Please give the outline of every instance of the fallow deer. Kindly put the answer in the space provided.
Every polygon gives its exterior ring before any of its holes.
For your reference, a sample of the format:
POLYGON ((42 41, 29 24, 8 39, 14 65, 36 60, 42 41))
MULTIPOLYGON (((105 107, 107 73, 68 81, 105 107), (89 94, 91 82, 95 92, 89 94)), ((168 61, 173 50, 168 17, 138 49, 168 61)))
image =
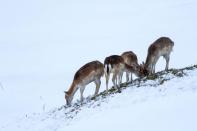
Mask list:
POLYGON ((105 61, 104 62, 105 73, 106 81, 106 90, 108 93, 108 85, 109 79, 111 72, 113 75, 112 80, 114 87, 118 88, 119 93, 120 92, 120 88, 121 76, 122 72, 127 71, 125 72, 129 72, 138 73, 135 68, 134 66, 131 66, 125 63, 123 58, 121 56, 115 55, 111 55, 113 56, 106 57, 105 61))
MULTIPOLYGON (((140 67, 138 63, 138 60, 136 54, 131 51, 127 51, 127 52, 122 53, 121 57, 123 58, 124 62, 128 65, 133 66, 137 69, 141 68, 140 67)), ((128 72, 126 72, 126 82, 132 81, 132 73, 128 72), (129 78, 129 74, 130 76, 130 81, 129 78)), ((123 72, 121 75, 121 83, 122 81, 123 72)), ((138 76, 139 78, 139 75, 138 76)))
POLYGON ((174 45, 174 43, 170 38, 166 37, 159 37, 161 38, 157 39, 154 43, 149 46, 148 51, 148 52, 145 64, 143 62, 143 67, 145 71, 146 69, 147 74, 154 74, 155 72, 155 66, 158 60, 162 55, 166 61, 166 65, 165 70, 167 71, 169 67, 169 65, 170 55, 173 49, 174 45))
POLYGON ((104 74, 104 67, 102 63, 98 61, 93 61, 88 63, 83 66, 75 73, 73 81, 68 91, 65 92, 65 97, 67 105, 71 105, 71 103, 73 99, 73 97, 77 90, 80 88, 80 94, 81 102, 83 102, 84 96, 83 98, 83 93, 85 88, 89 83, 94 82, 96 85, 96 89, 94 95, 95 97, 98 94, 101 83, 101 78, 104 74))

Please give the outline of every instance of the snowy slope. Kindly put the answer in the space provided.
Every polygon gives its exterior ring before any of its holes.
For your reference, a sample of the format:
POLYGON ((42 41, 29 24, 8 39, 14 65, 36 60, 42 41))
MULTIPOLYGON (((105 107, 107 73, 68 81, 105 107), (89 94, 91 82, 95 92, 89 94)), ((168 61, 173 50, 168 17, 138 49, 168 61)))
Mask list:
POLYGON ((149 78, 144 80, 139 83, 137 80, 133 83, 128 85, 128 87, 122 87, 122 93, 117 93, 113 90, 107 95, 102 93, 95 99, 87 98, 85 103, 81 106, 80 102, 73 103, 72 107, 65 107, 63 106, 50 111, 37 114, 28 114, 26 115, 11 121, 1 127, 1 130, 6 131, 14 130, 27 131, 63 131, 68 130, 72 131, 79 130, 93 130, 97 131, 104 130, 126 130, 142 131, 146 130, 151 131, 167 131, 165 130, 173 131, 175 130, 184 131, 188 130, 193 131, 197 130, 196 120, 197 122, 197 101, 196 103, 197 95, 197 66, 191 70, 186 69, 182 70, 173 70, 169 73, 160 73, 157 78, 153 80, 149 78))
MULTIPOLYGON (((175 43, 175 47, 171 56, 170 67, 179 68, 197 63, 197 55, 196 51, 197 47, 195 40, 197 37, 197 4, 197 0, 151 0, 147 1, 141 0, 98 0, 94 1, 90 0, 76 0, 72 1, 66 0, 33 0, 29 1, 21 0, 0 0, 0 85, 0 123, 0 130, 25 130, 26 127, 30 130, 52 130, 64 128, 75 128, 71 126, 63 127, 70 122, 85 119, 82 112, 74 119, 64 120, 64 114, 60 112, 56 114, 57 116, 50 117, 48 112, 65 104, 64 95, 64 91, 68 89, 72 81, 74 73, 83 65, 88 62, 96 59, 103 62, 106 56, 113 54, 120 54, 125 51, 132 50, 138 55, 139 63, 145 60, 148 46, 160 36, 169 36, 175 43)), ((105 99, 101 107, 96 110, 106 110, 104 104, 112 100, 122 94, 117 94, 105 99)), ((94 84, 90 84, 85 91, 85 96, 91 95, 94 91, 94 84)), ((157 71, 164 69, 164 60, 160 59, 156 67, 157 71)), ((105 90, 104 78, 102 78, 101 92, 105 90)), ((76 94, 75 101, 79 99, 79 94, 76 94)), ((134 101, 132 97, 128 95, 131 100, 134 101)), ((105 123, 112 123, 111 120, 105 123)), ((189 85, 193 83, 186 83, 189 85)), ((137 117, 130 117, 135 119, 137 117)), ((186 101, 187 99, 181 98, 186 101)), ((92 111, 88 110, 88 113, 92 111)), ((189 104, 189 102, 184 103, 189 104)))

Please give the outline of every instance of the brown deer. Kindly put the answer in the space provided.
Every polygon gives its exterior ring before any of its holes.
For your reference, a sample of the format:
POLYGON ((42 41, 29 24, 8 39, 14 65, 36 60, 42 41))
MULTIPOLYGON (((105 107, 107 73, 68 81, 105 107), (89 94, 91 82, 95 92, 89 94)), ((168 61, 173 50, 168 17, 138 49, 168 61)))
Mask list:
POLYGON ((101 83, 101 78, 104 74, 104 67, 102 63, 98 61, 93 61, 91 62, 86 64, 79 69, 74 76, 73 82, 72 83, 68 91, 65 92, 65 97, 67 105, 71 105, 71 103, 73 99, 73 97, 77 90, 80 88, 80 94, 81 102, 83 102, 83 93, 86 86, 87 85, 92 82, 94 82, 96 84, 96 88, 94 96, 96 96, 98 94, 101 83))
POLYGON ((174 43, 170 38, 166 37, 161 37, 154 42, 154 43, 149 46, 148 51, 148 52, 145 64, 143 62, 142 69, 143 67, 146 73, 147 71, 146 75, 153 74, 155 73, 155 66, 158 60, 162 55, 166 61, 166 65, 165 70, 167 71, 169 67, 169 65, 170 55, 173 49, 174 45, 174 43))
POLYGON ((108 93, 108 85, 109 79, 111 72, 113 75, 112 80, 114 87, 118 88, 118 92, 120 92, 121 75, 124 71, 126 72, 130 72, 138 74, 138 70, 137 72, 134 66, 131 66, 125 63, 123 58, 121 56, 115 55, 111 55, 113 56, 106 57, 105 61, 104 62, 105 73, 106 81, 106 90, 108 93))
MULTIPOLYGON (((131 51, 127 51, 127 52, 122 53, 121 57, 123 58, 124 62, 128 65, 133 66, 137 69, 141 68, 140 67, 138 63, 138 60, 136 54, 131 51)), ((126 82, 129 82, 129 75, 131 76, 130 79, 131 77, 130 81, 132 81, 132 73, 130 72, 126 72, 126 82)), ((121 83, 122 81, 123 72, 121 75, 121 83)), ((134 73, 137 74, 138 78, 139 76, 139 74, 138 73, 134 73)))

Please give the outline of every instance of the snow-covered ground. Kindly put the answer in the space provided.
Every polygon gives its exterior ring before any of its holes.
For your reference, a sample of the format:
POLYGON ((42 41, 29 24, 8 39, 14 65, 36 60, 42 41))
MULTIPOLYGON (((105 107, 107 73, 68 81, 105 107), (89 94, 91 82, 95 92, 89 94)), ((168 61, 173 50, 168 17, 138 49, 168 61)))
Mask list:
MULTIPOLYGON (((197 47, 195 41, 197 37, 197 1, 193 0, 151 0, 147 1, 139 0, 101 0, 97 1, 87 0, 77 0, 73 1, 63 0, 34 0, 30 1, 18 0, 2 0, 0 3, 0 99, 0 130, 26 130, 25 127, 35 131, 40 130, 64 130, 66 128, 73 129, 84 124, 83 128, 91 128, 100 129, 99 124, 106 124, 105 128, 113 127, 117 130, 124 125, 126 131, 131 129, 126 127, 129 125, 135 129, 152 127, 149 122, 156 123, 154 127, 165 129, 165 127, 171 127, 170 122, 177 128, 179 127, 184 130, 183 126, 188 128, 196 129, 194 125, 189 119, 192 113, 195 116, 195 108, 194 101, 196 96, 194 91, 192 92, 195 82, 193 78, 193 82, 184 80, 189 77, 182 78, 176 86, 176 82, 168 87, 173 89, 181 85, 181 81, 185 82, 189 90, 176 94, 176 90, 165 97, 157 97, 153 97, 157 90, 150 88, 143 88, 139 89, 139 96, 137 96, 137 88, 127 89, 122 93, 109 98, 109 105, 107 99, 100 108, 83 110, 77 117, 69 122, 63 118, 63 114, 59 112, 56 117, 48 119, 48 112, 65 104, 64 95, 63 91, 68 89, 72 81, 74 73, 83 65, 88 62, 96 59, 102 62, 106 56, 113 54, 120 54, 125 51, 132 50, 137 54, 140 63, 145 60, 148 46, 160 36, 169 36, 175 43, 174 51, 171 56, 170 67, 177 68, 183 67, 197 63, 197 55, 196 51, 197 47), (125 118, 127 120, 139 122, 138 119, 141 118, 141 123, 144 126, 135 125, 122 121, 119 126, 115 123, 123 120, 120 118, 125 118), (115 105, 117 97, 129 97, 132 106, 127 105, 118 101, 115 105), (191 113, 187 115, 182 115, 178 118, 174 118, 173 114, 177 115, 179 110, 182 114, 191 113), (91 122, 91 126, 85 126, 85 120, 96 122, 91 122), (177 108, 181 105, 183 100, 185 106, 178 110, 177 108), (163 109, 165 102, 169 105, 167 109, 163 109), (112 106, 116 114, 110 113, 112 106), (184 124, 180 117, 185 117, 184 124), (133 105, 134 98, 138 103, 133 105), (168 114, 173 117, 169 120, 168 114), (151 97, 145 98, 149 93, 151 97), (46 119, 46 121, 41 121, 41 118, 46 119), (122 115, 118 109, 124 112, 122 115), (173 106, 172 102, 178 104, 173 106), (117 121, 114 117, 121 119, 117 121), (152 115, 149 110, 153 110, 152 115), (140 112, 141 117, 137 117, 140 112), (147 102, 138 102, 145 100, 147 102)), ((94 84, 90 84, 85 91, 85 96, 91 95, 94 91, 94 84)), ((157 65, 157 70, 162 70, 165 66, 165 61, 161 59, 157 65)), ((102 80, 101 91, 105 90, 104 78, 102 80)), ((74 101, 79 98, 77 93, 74 101)))
POLYGON ((90 101, 83 105, 78 108, 76 106, 64 108, 63 107, 55 108, 48 112, 29 114, 27 114, 10 121, 1 127, 1 130, 6 131, 16 130, 25 131, 29 130, 32 131, 62 131, 69 130, 73 131, 78 130, 93 130, 97 131, 104 130, 124 130, 128 131, 132 130, 137 131, 142 131, 146 130, 151 131, 164 131, 168 130, 172 131, 176 130, 180 131, 184 131, 188 130, 193 131, 197 130, 196 120, 197 122, 197 101, 196 103, 197 95, 197 69, 190 71, 183 71, 187 75, 183 77, 176 77, 171 74, 162 75, 163 79, 170 80, 160 85, 156 86, 159 80, 149 80, 144 83, 140 84, 140 87, 136 86, 130 86, 125 89, 120 93, 113 94, 105 97, 99 97, 95 100, 90 101))

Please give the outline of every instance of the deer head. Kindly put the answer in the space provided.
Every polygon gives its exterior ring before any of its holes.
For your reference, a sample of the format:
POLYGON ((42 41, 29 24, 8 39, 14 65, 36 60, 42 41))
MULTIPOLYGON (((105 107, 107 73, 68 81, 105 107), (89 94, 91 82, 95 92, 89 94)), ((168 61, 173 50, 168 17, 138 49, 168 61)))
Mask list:
POLYGON ((64 94, 65 92, 65 96, 66 104, 69 106, 71 106, 72 99, 69 95, 68 92, 65 91, 64 94))
POLYGON ((144 62, 143 61, 141 65, 140 63, 140 67, 139 65, 138 69, 140 73, 141 77, 147 76, 151 73, 149 71, 146 67, 144 62))

